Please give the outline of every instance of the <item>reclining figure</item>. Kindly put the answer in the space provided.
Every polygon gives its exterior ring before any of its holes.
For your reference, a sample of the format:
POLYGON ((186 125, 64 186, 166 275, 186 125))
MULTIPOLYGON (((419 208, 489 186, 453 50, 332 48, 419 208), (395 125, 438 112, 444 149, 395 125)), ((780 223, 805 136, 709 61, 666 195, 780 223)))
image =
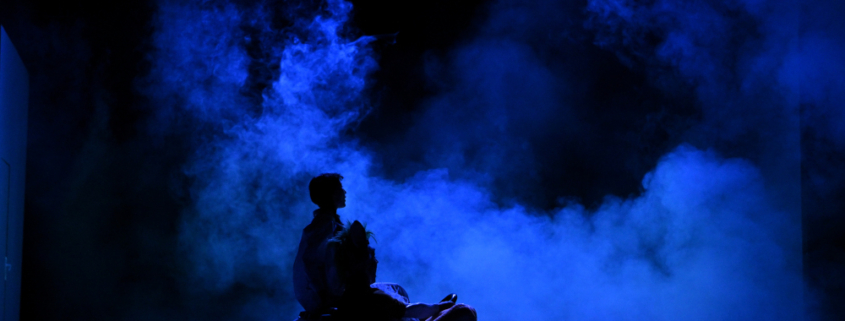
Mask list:
POLYGON ((405 290, 397 284, 375 282, 377 266, 374 249, 369 246, 369 237, 372 233, 366 232, 361 222, 355 221, 339 233, 329 244, 335 254, 335 263, 340 281, 344 284, 345 289, 338 303, 337 309, 333 315, 338 320, 347 321, 356 320, 389 321, 403 320, 460 321, 473 321, 477 319, 475 310, 470 306, 455 303, 456 296, 451 295, 439 303, 433 304, 418 303, 410 304, 405 290))

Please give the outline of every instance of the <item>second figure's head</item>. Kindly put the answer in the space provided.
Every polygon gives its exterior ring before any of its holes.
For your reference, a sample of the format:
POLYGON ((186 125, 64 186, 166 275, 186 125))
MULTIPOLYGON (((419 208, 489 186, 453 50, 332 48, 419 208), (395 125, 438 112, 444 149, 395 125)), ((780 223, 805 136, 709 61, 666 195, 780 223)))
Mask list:
POLYGON ((375 257, 375 251, 369 244, 369 238, 371 238, 373 233, 366 230, 362 223, 357 220, 348 225, 342 230, 329 242, 329 246, 333 247, 335 251, 335 259, 338 275, 347 288, 368 288, 370 284, 375 283, 378 260, 375 257))

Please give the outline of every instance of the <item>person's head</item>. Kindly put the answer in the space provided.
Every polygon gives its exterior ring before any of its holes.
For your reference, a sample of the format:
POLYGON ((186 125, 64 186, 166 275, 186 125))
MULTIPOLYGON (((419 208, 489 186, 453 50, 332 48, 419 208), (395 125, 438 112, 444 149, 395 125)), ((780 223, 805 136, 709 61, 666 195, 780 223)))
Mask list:
POLYGON ((339 276, 342 282, 349 287, 366 287, 375 282, 377 266, 374 249, 369 246, 369 238, 372 237, 372 232, 367 231, 361 223, 356 220, 338 233, 328 244, 335 249, 335 261, 339 276))
POLYGON ((321 208, 331 209, 332 208, 341 208, 345 207, 345 196, 346 192, 342 189, 341 181, 343 178, 340 174, 332 173, 326 173, 315 177, 310 181, 309 185, 310 197, 313 202, 321 208))

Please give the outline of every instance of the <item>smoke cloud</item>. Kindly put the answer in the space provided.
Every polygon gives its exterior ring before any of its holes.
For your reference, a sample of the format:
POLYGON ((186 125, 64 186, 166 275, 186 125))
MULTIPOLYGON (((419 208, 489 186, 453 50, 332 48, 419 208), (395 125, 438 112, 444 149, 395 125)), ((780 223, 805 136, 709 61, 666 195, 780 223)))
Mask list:
POLYGON ((480 320, 746 320, 843 319, 843 227, 845 191, 842 72, 845 68, 843 4, 836 1, 682 1, 592 0, 576 2, 504 0, 420 10, 431 19, 384 18, 398 29, 372 27, 365 19, 383 13, 368 3, 290 1, 162 0, 151 6, 136 4, 133 10, 150 10, 112 32, 117 39, 143 39, 121 48, 103 39, 120 14, 97 23, 69 20, 26 27, 27 14, 0 13, 30 71, 32 82, 22 316, 38 319, 183 319, 291 320, 302 310, 293 295, 291 268, 302 229, 312 220, 307 185, 313 176, 330 171, 343 174, 348 207, 338 211, 344 221, 361 220, 375 233, 379 281, 400 283, 414 301, 433 302, 452 292, 477 309, 480 320), (131 82, 114 84, 122 71, 131 82), (473 14, 437 13, 456 8, 473 14))
POLYGON ((196 149, 183 169, 190 182, 190 202, 180 226, 179 244, 186 261, 188 294, 200 307, 229 296, 238 300, 206 313, 246 319, 294 318, 299 308, 292 296, 290 269, 300 233, 311 217, 306 187, 309 178, 326 171, 342 173, 349 206, 340 213, 344 220, 362 220, 376 233, 380 280, 402 283, 415 301, 433 301, 454 291, 486 320, 649 319, 799 319, 805 314, 801 269, 798 188, 798 112, 775 78, 791 48, 777 42, 783 30, 756 15, 786 10, 742 3, 589 1, 585 12, 574 6, 501 2, 490 5, 490 16, 478 31, 444 55, 428 59, 426 76, 436 92, 423 103, 411 127, 401 131, 401 142, 377 145, 356 138, 356 129, 371 109, 368 96, 378 58, 369 44, 375 39, 362 36, 347 24, 352 4, 331 0, 282 28, 272 25, 274 14, 267 7, 211 2, 203 5, 162 2, 155 22, 153 69, 145 90, 160 103, 156 112, 164 124, 197 134, 196 149), (542 186, 568 183, 544 178, 555 162, 564 164, 555 177, 580 177, 572 159, 605 161, 591 168, 600 181, 617 174, 635 182, 639 191, 620 196, 598 191, 580 195, 598 201, 584 205, 558 189, 546 190, 542 186), (607 61, 607 56, 590 58, 596 51, 611 52, 618 66, 646 74, 638 101, 631 92, 594 92, 608 81, 597 74, 579 74, 607 61), (258 100, 243 91, 262 68, 273 71, 258 100), (637 141, 653 125, 666 134, 644 153, 637 141), (417 162, 390 162, 389 154, 416 155, 417 162), (634 159, 630 167, 610 160, 619 157, 634 159), (543 200, 551 195, 559 200, 551 208, 543 200), (250 50, 263 53, 259 64, 250 50), (584 25, 570 22, 582 16, 584 25))

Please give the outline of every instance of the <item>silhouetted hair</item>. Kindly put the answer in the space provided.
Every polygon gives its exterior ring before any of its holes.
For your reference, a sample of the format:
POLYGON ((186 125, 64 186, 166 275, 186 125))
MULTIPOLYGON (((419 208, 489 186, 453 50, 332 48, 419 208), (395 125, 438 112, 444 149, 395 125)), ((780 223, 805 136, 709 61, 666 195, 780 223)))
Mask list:
POLYGON ((334 248, 335 254, 334 260, 338 271, 338 274, 342 282, 348 285, 349 281, 359 281, 363 280, 365 286, 369 285, 366 274, 366 265, 370 259, 374 259, 374 251, 369 245, 369 239, 373 237, 373 233, 367 230, 363 224, 356 220, 351 223, 347 223, 345 227, 333 238, 328 243, 330 247, 334 248))
POLYGON ((321 207, 327 206, 331 207, 334 201, 333 198, 334 193, 343 188, 340 181, 344 178, 340 174, 334 173, 324 173, 317 176, 312 179, 309 184, 310 197, 313 203, 321 207))

